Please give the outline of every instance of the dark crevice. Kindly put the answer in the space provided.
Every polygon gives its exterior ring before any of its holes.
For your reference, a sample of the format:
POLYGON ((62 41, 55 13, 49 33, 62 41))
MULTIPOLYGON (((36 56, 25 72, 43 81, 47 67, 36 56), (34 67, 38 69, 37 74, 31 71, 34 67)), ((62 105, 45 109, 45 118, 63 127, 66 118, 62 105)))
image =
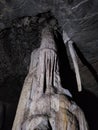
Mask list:
POLYGON ((48 123, 49 129, 47 130, 52 130, 52 128, 49 120, 48 119, 48 123))
MULTIPOLYGON (((44 77, 43 89, 43 93, 45 93, 47 88, 47 87, 46 83, 47 85, 46 80, 46 65, 44 68, 44 75, 43 73, 44 77)), ((46 64, 45 65, 46 58, 46 54, 45 52, 44 64, 45 66, 46 64)))
POLYGON ((47 88, 46 81, 46 70, 45 68, 44 76, 44 80, 43 89, 43 93, 45 93, 47 88))
POLYGON ((59 60, 59 68, 60 66, 59 72, 60 70, 61 83, 64 89, 65 88, 67 89, 70 90, 73 95, 77 92, 77 86, 75 74, 72 70, 70 66, 70 65, 67 53, 66 48, 61 35, 59 32, 56 32, 56 36, 54 33, 54 38, 57 45, 58 56, 59 60))

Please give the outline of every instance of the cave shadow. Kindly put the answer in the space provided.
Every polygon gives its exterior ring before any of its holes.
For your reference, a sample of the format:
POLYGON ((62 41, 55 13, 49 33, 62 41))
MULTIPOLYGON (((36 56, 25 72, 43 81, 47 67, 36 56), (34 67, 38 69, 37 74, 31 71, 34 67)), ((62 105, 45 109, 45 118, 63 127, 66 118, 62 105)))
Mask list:
MULTIPOLYGON (((67 54, 65 45, 64 45, 62 37, 60 33, 58 31, 55 36, 54 34, 54 38, 57 45, 59 59, 59 63, 60 71, 61 81, 62 87, 66 88, 67 89, 71 92, 73 96, 73 100, 81 107, 85 114, 85 116, 87 120, 90 130, 98 130, 98 122, 97 124, 98 120, 98 98, 92 93, 91 92, 84 89, 83 88, 82 92, 78 92, 77 87, 76 79, 75 74, 72 70, 70 66, 67 54)), ((83 55, 78 52, 77 52, 81 59, 82 56, 82 62, 85 63, 85 64, 92 73, 93 75, 96 79, 97 81, 97 75, 95 74, 95 70, 93 68, 86 60, 83 56, 83 55)), ((78 48, 77 49, 75 45, 74 45, 76 50, 79 51, 78 48)))
POLYGON ((70 66, 70 65, 66 49, 66 47, 63 41, 61 34, 57 31, 58 32, 54 32, 54 37, 56 44, 57 48, 57 52, 59 63, 59 69, 61 80, 62 87, 67 89, 73 94, 77 92, 77 86, 75 74, 72 70, 70 66))
POLYGON ((0 112, 2 112, 2 117, 0 119, 2 118, 2 122, 0 122, 1 123, 0 126, 1 126, 0 130, 11 130, 12 128, 13 123, 15 116, 15 114, 16 112, 19 99, 23 84, 24 80, 26 76, 26 74, 22 75, 11 75, 5 78, 3 83, 0 86, 0 112), (3 110, 1 109, 3 106, 3 110))
MULTIPOLYGON (((98 119, 98 99, 94 94, 89 91, 82 89, 84 90, 80 93, 76 93, 74 97, 75 100, 83 110, 88 121, 89 127, 90 125, 90 130, 98 130, 98 123, 97 125, 98 119)), ((98 84, 98 75, 96 71, 93 67, 86 59, 75 43, 73 43, 75 49, 77 53, 77 54, 79 57, 81 61, 88 69, 89 70, 96 81, 98 84)))
POLYGON ((73 99, 74 101, 75 99, 75 101, 82 109, 84 113, 88 123, 90 130, 98 130, 98 98, 92 93, 91 92, 84 89, 83 88, 82 92, 78 93, 78 92, 74 94, 73 99))
POLYGON ((92 74, 97 83, 98 83, 98 75, 96 71, 93 67, 86 59, 84 56, 75 43, 73 43, 73 45, 77 53, 77 54, 79 57, 81 61, 89 70, 92 74))

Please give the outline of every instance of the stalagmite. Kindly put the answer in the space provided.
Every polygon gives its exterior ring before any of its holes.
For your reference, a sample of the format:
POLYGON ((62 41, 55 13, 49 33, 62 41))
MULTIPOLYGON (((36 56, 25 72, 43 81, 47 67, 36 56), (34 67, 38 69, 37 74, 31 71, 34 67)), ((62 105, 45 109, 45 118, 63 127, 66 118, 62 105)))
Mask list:
POLYGON ((72 95, 71 94, 68 90, 63 88, 61 84, 61 80, 60 76, 58 60, 58 53, 52 30, 52 27, 48 25, 45 25, 42 30, 41 37, 41 45, 39 48, 32 52, 31 56, 31 60, 29 72, 26 78, 24 83, 23 88, 17 110, 12 130, 88 130, 88 128, 86 120, 84 115, 81 109, 71 100, 70 101, 72 95))

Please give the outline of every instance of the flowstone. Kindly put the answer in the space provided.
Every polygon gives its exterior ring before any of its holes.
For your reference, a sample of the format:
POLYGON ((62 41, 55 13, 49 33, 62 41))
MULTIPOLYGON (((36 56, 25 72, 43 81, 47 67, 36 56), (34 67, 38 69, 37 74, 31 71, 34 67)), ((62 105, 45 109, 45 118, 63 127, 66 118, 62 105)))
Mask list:
POLYGON ((41 35, 41 45, 39 48, 32 52, 31 56, 31 60, 29 72, 25 80, 18 107, 12 130, 88 130, 88 126, 83 112, 82 111, 77 105, 76 103, 71 100, 72 96, 70 92, 66 89, 62 87, 59 69, 59 62, 58 51, 56 43, 54 39, 53 27, 49 25, 45 25, 42 30, 41 35))

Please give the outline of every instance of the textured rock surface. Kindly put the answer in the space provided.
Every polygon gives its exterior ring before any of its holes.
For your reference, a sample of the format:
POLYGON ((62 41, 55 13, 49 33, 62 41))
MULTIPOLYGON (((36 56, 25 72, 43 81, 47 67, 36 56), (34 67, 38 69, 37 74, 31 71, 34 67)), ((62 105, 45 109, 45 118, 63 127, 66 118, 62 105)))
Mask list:
MULTIPOLYGON (((48 129, 55 130, 88 130, 88 128, 86 120, 84 115, 81 109, 73 102, 66 97, 70 97, 71 95, 69 91, 66 89, 62 87, 64 87, 61 82, 60 72, 59 65, 60 60, 59 57, 59 49, 54 39, 53 30, 48 25, 42 29, 41 38, 41 44, 40 48, 39 48, 32 53, 31 58, 30 68, 24 84, 17 111, 14 123, 12 130, 40 130, 50 130, 48 129)), ((61 44, 63 43, 58 43, 61 44)))
MULTIPOLYGON (((6 102, 11 104, 15 103, 16 104, 20 94, 22 85, 23 85, 24 79, 28 71, 30 58, 30 55, 33 49, 39 46, 40 41, 38 26, 36 20, 33 20, 33 24, 28 24, 27 29, 28 30, 24 29, 24 20, 16 19, 14 22, 10 22, 15 18, 25 16, 35 16, 36 14, 50 10, 59 22, 61 28, 66 30, 68 34, 76 44, 79 49, 82 53, 79 53, 83 63, 79 60, 80 71, 82 79, 82 83, 85 89, 81 94, 74 93, 75 99, 85 112, 90 124, 91 130, 98 130, 98 124, 97 126, 98 116, 98 74, 98 43, 97 45, 98 37, 98 0, 46 0, 48 1, 42 0, 13 0, 15 1, 9 0, 0 0, 0 30, 2 30, 0 33, 0 98, 1 102, 5 103, 5 108, 7 108, 6 102), (22 24, 21 28, 18 27, 19 23, 22 24), (81 55, 83 53, 84 57, 81 55), (32 32, 31 30, 32 27, 32 32)), ((7 126, 6 130, 10 130, 9 125, 7 126)), ((8 122, 10 122, 10 118, 8 116, 8 122)), ((15 114, 15 108, 14 111, 15 114)))
MULTIPOLYGON (((65 30, 73 41, 75 41, 80 50, 83 54, 86 60, 92 65, 96 72, 95 76, 90 68, 84 66, 87 66, 87 64, 82 65, 81 63, 80 65, 80 69, 82 77, 82 79, 84 87, 92 92, 96 95, 97 95, 98 91, 98 84, 97 86, 98 78, 98 73, 97 69, 98 63, 98 57, 97 53, 98 49, 97 41, 98 37, 98 8, 98 1, 96 0, 77 0, 52 0, 46 0, 48 1, 42 0, 20 0, 8 1, 4 0, 4 1, 0 0, 0 28, 3 29, 11 26, 11 20, 17 17, 28 16, 34 16, 42 12, 46 12, 47 10, 51 10, 51 11, 55 16, 58 20, 61 28, 65 30), (86 77, 91 77, 89 81, 89 78, 86 77), (85 67, 85 71, 84 73, 84 69, 85 67), (84 79, 86 78, 87 80, 84 79)), ((27 68, 28 60, 27 56, 25 56, 28 52, 26 53, 27 49, 29 52, 31 48, 27 43, 29 43, 25 40, 26 36, 28 38, 29 37, 31 42, 33 37, 34 40, 35 40, 36 35, 34 31, 32 39, 29 34, 25 32, 23 32, 23 34, 25 33, 25 37, 24 39, 24 35, 21 36, 22 44, 20 44, 20 40, 15 40, 17 34, 16 30, 13 30, 14 36, 10 36, 14 38, 12 41, 11 37, 9 42, 8 38, 9 40, 9 35, 8 34, 12 31, 7 31, 7 35, 6 35, 7 39, 5 41, 10 45, 3 45, 5 46, 1 45, 5 43, 0 44, 0 51, 2 66, 0 65, 1 74, 4 77, 0 76, 0 81, 3 82, 5 78, 11 75, 12 69, 13 64, 16 64, 16 60, 18 65, 15 66, 18 66, 13 68, 16 72, 21 69, 21 72, 24 76, 23 71, 25 74, 27 73, 26 68, 27 68), (10 52, 10 54, 7 54, 7 52, 10 52), (9 55, 13 55, 13 57, 9 56, 9 55), (13 51, 10 51, 10 47, 11 49, 13 51), (4 49, 6 46, 6 50, 4 49), (18 57, 17 53, 19 53, 18 57), (17 58, 12 58, 15 57, 17 58)), ((21 29, 19 30, 22 34, 21 29)), ((13 73, 16 75, 15 71, 13 73)))

